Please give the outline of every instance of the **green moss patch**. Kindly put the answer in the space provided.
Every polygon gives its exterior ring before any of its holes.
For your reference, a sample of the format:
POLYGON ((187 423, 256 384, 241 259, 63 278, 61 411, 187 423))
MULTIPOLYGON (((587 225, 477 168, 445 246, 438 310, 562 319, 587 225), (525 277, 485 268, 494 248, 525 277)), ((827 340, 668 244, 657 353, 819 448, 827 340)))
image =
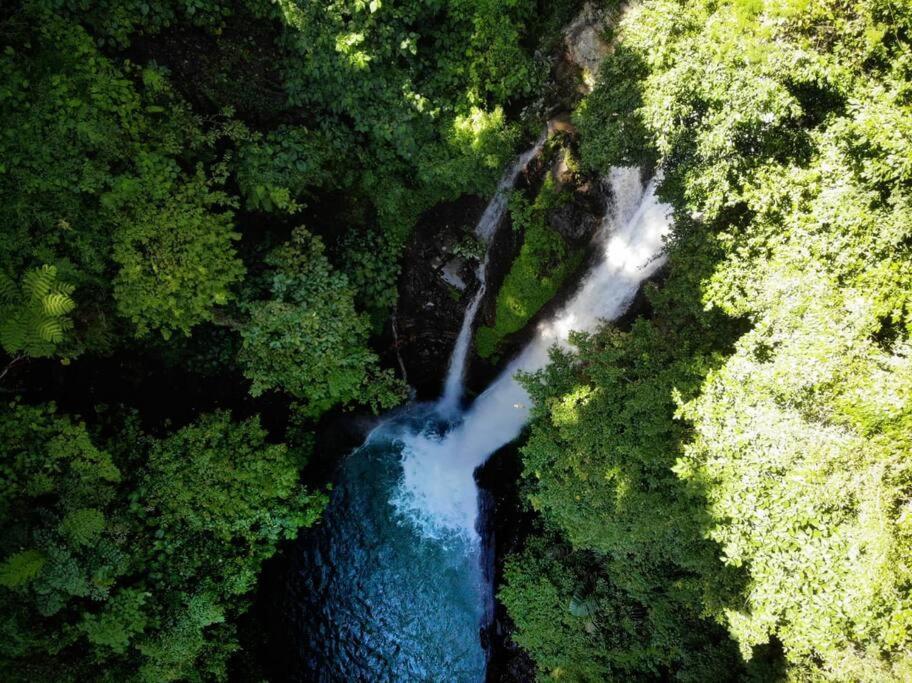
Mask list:
POLYGON ((510 210, 514 228, 524 232, 524 243, 498 293, 495 307, 495 322, 493 326, 481 326, 476 332, 476 349, 480 356, 488 358, 495 354, 503 338, 523 328, 534 315, 556 294, 567 278, 576 271, 583 259, 583 249, 571 249, 562 237, 548 225, 547 216, 549 211, 567 201, 567 195, 557 192, 550 176, 548 176, 534 202, 530 202, 518 192, 511 198, 510 210))

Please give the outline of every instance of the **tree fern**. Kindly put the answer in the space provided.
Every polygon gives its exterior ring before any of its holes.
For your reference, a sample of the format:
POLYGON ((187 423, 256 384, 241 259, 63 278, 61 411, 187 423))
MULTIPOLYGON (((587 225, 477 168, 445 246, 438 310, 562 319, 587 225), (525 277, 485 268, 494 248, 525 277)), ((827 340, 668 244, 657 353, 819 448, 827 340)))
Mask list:
POLYGON ((49 294, 56 278, 56 267, 45 265, 40 268, 29 271, 24 275, 22 289, 23 293, 33 299, 40 299, 49 294))
POLYGON ((0 275, 0 343, 8 354, 22 354, 35 357, 53 356, 73 325, 69 315, 75 309, 75 303, 71 297, 74 287, 59 280, 56 267, 49 264, 29 271, 23 276, 21 288, 7 275, 0 275))
POLYGON ((42 301, 45 314, 53 316, 62 316, 72 311, 75 306, 75 304, 68 294, 58 291, 47 294, 42 301))

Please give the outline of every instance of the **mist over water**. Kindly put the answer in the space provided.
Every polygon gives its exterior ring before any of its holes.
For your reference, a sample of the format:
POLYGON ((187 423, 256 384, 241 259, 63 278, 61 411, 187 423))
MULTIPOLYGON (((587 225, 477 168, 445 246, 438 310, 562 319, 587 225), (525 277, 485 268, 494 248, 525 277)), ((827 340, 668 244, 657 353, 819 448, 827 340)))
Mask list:
MULTIPOLYGON (((531 342, 465 412, 462 408, 463 379, 475 315, 484 292, 485 261, 479 268, 480 291, 469 305, 451 360, 443 396, 437 403, 411 405, 388 416, 344 462, 338 473, 332 499, 322 522, 297 559, 299 580, 291 598, 301 632, 297 680, 335 681, 342 680, 397 681, 410 680, 484 681, 486 658, 479 632, 487 616, 492 588, 482 569, 483 549, 476 527, 480 496, 472 474, 492 453, 518 436, 529 417, 529 396, 513 376, 519 371, 533 371, 546 366, 551 345, 566 345, 570 330, 593 330, 601 320, 615 319, 627 309, 640 284, 662 265, 663 239, 669 228, 669 209, 655 200, 655 181, 643 187, 639 169, 614 169, 608 178, 615 201, 598 234, 601 257, 562 310, 540 326, 531 342)), ((508 170, 475 232, 488 243, 505 213, 507 191, 544 142, 544 137, 508 170)))

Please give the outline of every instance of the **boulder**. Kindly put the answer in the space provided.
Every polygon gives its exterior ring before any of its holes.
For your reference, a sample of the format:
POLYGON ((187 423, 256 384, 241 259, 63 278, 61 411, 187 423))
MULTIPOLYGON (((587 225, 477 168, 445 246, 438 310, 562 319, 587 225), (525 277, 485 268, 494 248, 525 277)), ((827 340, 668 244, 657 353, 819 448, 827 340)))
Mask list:
POLYGON ((571 156, 570 149, 562 148, 556 157, 550 170, 551 176, 558 189, 570 191, 570 201, 552 211, 548 218, 550 227, 561 235, 571 246, 580 247, 589 243, 601 224, 607 208, 607 201, 602 184, 596 179, 581 178, 572 168, 570 162, 571 156))

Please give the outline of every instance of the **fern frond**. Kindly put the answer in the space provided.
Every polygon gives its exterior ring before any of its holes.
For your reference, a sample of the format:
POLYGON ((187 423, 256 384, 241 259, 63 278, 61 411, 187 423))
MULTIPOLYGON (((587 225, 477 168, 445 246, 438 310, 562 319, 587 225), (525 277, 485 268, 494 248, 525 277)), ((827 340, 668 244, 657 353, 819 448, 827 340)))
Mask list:
POLYGON ((44 297, 42 303, 43 311, 47 314, 53 316, 61 316, 67 314, 75 308, 75 302, 66 294, 59 292, 51 293, 44 297))
POLYGON ((44 265, 40 268, 32 269, 25 274, 23 278, 23 293, 34 300, 41 300, 50 293, 56 279, 57 271, 56 266, 44 265))
POLYGON ((52 293, 57 293, 62 294, 68 297, 72 295, 75 290, 75 285, 74 285, 57 280, 56 279, 52 288, 52 293))
POLYGON ((24 322, 21 317, 13 315, 0 322, 0 343, 7 352, 12 354, 22 349, 25 345, 25 341, 28 331, 28 326, 24 322))
POLYGON ((55 318, 46 318, 37 325, 36 329, 41 340, 52 343, 58 343, 63 340, 63 328, 59 319, 55 318))
POLYGON ((21 290, 12 281, 6 282, 0 281, 0 297, 6 297, 3 314, 0 320, 0 343, 9 354, 22 353, 34 357, 46 357, 55 355, 57 344, 64 341, 65 333, 73 328, 73 321, 67 316, 77 307, 70 295, 74 290, 74 286, 57 280, 57 268, 50 265, 45 265, 40 268, 31 269, 23 275, 21 290))
POLYGON ((15 282, 9 276, 4 273, 0 272, 0 304, 9 304, 15 302, 19 297, 19 290, 15 282))

